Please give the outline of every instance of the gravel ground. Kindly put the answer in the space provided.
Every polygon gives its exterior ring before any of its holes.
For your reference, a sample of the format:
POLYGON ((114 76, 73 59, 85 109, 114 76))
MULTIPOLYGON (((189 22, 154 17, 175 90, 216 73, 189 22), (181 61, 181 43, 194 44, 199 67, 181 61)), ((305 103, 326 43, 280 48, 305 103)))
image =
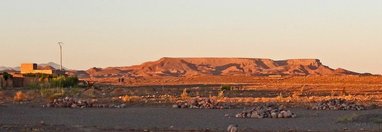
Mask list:
POLYGON ((240 129, 244 131, 288 131, 292 130, 303 131, 339 131, 350 130, 354 131, 367 130, 379 131, 379 125, 371 123, 337 123, 339 119, 352 115, 377 114, 382 114, 382 109, 359 111, 315 111, 296 108, 290 110, 297 114, 297 118, 283 119, 243 119, 224 116, 228 114, 232 116, 244 109, 225 109, 221 110, 201 109, 175 109, 168 107, 152 107, 148 106, 142 107, 130 107, 122 109, 111 109, 107 108, 103 109, 92 108, 82 109, 54 108, 41 108, 40 106, 20 105, 15 105, 0 105, 0 131, 13 131, 32 130, 36 129, 42 131, 65 131, 69 130, 76 131, 126 131, 155 130, 159 131, 164 130, 198 130, 203 131, 207 130, 218 131, 223 131, 231 124, 238 124, 240 129))

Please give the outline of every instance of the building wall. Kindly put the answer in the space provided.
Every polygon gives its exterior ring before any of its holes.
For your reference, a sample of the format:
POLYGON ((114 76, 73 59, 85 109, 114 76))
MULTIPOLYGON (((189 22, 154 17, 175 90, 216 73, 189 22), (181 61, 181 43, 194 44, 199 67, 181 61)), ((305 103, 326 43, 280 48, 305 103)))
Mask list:
POLYGON ((47 74, 52 75, 53 74, 53 70, 34 70, 30 73, 37 74, 47 74))
POLYGON ((21 64, 20 70, 21 74, 24 74, 31 73, 35 70, 37 70, 37 64, 33 63, 23 63, 25 64, 21 64))
POLYGON ((38 70, 37 68, 37 64, 33 63, 24 63, 26 64, 21 64, 20 71, 21 74, 41 74, 56 75, 62 75, 66 73, 64 71, 56 70, 38 70))

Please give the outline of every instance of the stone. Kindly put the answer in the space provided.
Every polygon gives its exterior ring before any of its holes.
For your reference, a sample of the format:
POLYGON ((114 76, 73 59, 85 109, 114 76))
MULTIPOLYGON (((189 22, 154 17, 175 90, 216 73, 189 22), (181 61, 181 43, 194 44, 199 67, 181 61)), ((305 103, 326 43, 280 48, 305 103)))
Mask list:
POLYGON ((259 118, 259 116, 257 112, 255 111, 254 110, 251 114, 250 118, 259 118))
POLYGON ((282 118, 288 118, 287 112, 285 111, 281 111, 280 113, 282 116, 282 118))
POLYGON ((242 114, 240 113, 239 113, 234 116, 237 118, 243 118, 242 114))
POLYGON ((278 116, 278 118, 283 118, 283 114, 281 113, 279 113, 278 116))
POLYGON ((276 112, 272 112, 271 115, 272 118, 278 118, 278 114, 276 112))
POLYGON ((71 107, 72 108, 76 108, 79 107, 75 104, 72 104, 71 107))
POLYGON ((292 117, 292 113, 293 114, 290 110, 287 110, 286 113, 286 117, 288 118, 292 117))
POLYGON ((238 132, 238 125, 234 125, 232 124, 228 126, 227 131, 228 132, 238 132))
POLYGON ((121 106, 120 104, 121 108, 126 108, 126 104, 121 104, 121 106))
POLYGON ((40 121, 40 125, 45 125, 45 122, 44 121, 40 121))

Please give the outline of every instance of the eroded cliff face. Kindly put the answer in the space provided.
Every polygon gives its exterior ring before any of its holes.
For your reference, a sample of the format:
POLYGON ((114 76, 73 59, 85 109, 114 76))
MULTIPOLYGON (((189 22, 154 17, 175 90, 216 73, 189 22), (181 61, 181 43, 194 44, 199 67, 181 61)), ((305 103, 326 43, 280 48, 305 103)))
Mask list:
POLYGON ((278 75, 349 75, 347 74, 355 75, 359 74, 357 73, 341 69, 335 70, 322 64, 319 59, 299 59, 277 60, 277 61, 269 59, 253 58, 170 58, 166 57, 156 61, 147 62, 140 65, 121 67, 111 67, 94 71, 88 73, 92 75, 105 77, 112 76, 123 76, 127 77, 142 76, 191 76, 216 75, 216 76, 223 75, 244 75, 255 76, 278 75))

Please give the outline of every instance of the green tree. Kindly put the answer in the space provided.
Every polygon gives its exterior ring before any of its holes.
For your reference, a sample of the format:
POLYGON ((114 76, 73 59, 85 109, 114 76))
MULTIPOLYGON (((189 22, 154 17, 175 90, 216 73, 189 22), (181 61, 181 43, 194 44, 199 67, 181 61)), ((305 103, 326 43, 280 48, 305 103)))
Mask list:
POLYGON ((6 72, 3 73, 3 78, 5 82, 5 88, 9 87, 8 86, 8 80, 12 79, 14 77, 12 75, 6 72))

